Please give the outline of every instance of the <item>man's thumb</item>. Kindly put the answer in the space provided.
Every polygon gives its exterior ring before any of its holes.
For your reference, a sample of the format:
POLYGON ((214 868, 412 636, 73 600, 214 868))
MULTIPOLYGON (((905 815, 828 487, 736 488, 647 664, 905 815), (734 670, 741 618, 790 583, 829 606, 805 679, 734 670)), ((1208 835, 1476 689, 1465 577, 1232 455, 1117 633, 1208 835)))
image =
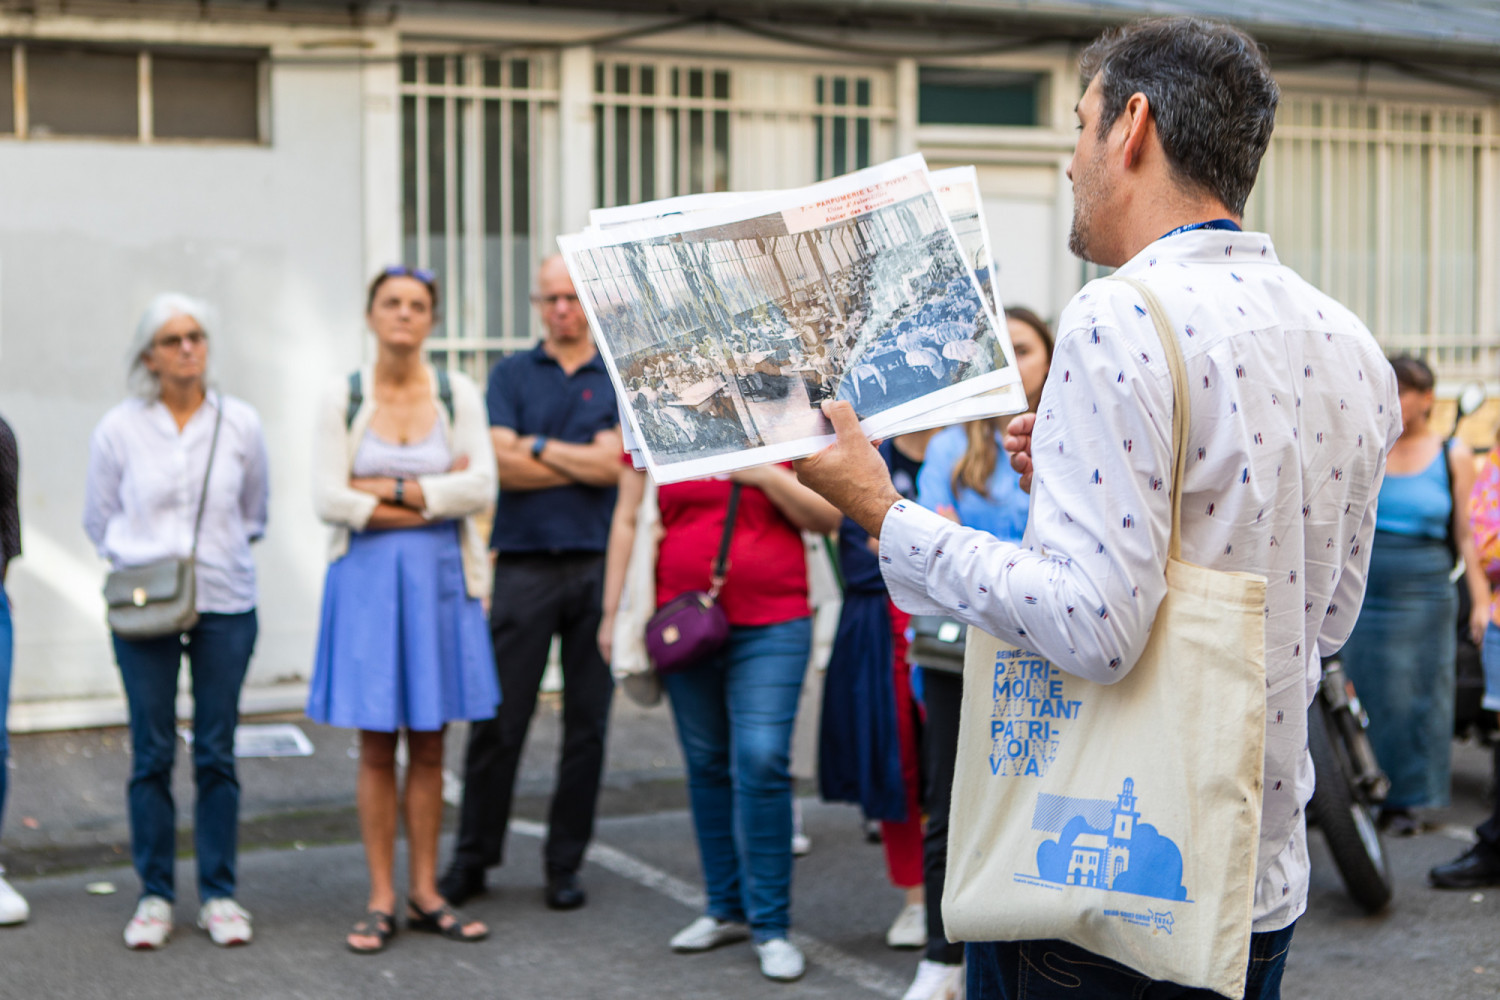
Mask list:
POLYGON ((830 420, 840 441, 853 439, 868 440, 859 425, 859 420, 851 404, 845 400, 823 401, 822 407, 824 415, 830 420))

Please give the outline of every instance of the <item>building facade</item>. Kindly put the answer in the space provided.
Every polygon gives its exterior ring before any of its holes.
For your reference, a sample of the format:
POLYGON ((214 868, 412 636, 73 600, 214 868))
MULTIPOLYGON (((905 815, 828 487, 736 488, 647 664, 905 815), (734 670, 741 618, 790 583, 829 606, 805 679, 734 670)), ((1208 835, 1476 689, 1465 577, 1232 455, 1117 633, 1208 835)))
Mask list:
MULTIPOLYGON (((381 266, 398 260, 435 269, 444 285, 443 325, 430 343, 434 361, 481 377, 501 353, 530 345, 540 335, 527 299, 535 265, 594 208, 699 191, 793 187, 917 150, 935 167, 976 164, 996 254, 1001 299, 1053 317, 1092 271, 1066 252, 1078 50, 1100 28, 1095 4, 869 2, 859 20, 822 3, 787 4, 779 17, 726 4, 550 5, 408 2, 385 8, 276 3, 92 2, 52 7, 0 2, 0 409, 20 437, 25 554, 9 577, 18 634, 12 728, 91 724, 124 718, 99 592, 104 570, 79 528, 88 437, 96 420, 124 394, 125 350, 138 312, 154 292, 176 288, 216 304, 210 351, 218 385, 261 411, 272 456, 272 518, 259 554, 262 635, 246 692, 247 709, 298 707, 310 667, 324 565, 325 533, 311 513, 308 436, 320 388, 371 351, 362 316, 364 282, 381 266)), ((1500 20, 1477 2, 1465 29, 1436 25, 1412 3, 1410 23, 1338 31, 1281 23, 1246 25, 1266 41, 1284 91, 1282 114, 1246 223, 1272 232, 1283 259, 1356 310, 1389 349, 1424 352, 1449 390, 1467 379, 1500 377, 1500 56, 1500 20)))

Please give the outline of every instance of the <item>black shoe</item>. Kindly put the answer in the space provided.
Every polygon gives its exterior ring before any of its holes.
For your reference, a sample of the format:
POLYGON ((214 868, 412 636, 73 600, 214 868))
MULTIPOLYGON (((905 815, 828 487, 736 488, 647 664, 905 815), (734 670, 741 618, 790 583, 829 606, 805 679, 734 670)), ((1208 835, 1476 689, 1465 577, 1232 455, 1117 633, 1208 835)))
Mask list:
POLYGON ((1423 826, 1419 819, 1411 810, 1403 808, 1382 808, 1377 816, 1376 825, 1379 831, 1389 836, 1407 838, 1416 836, 1422 832, 1423 826))
POLYGON ((486 893, 485 874, 484 868, 472 868, 453 863, 438 881, 438 891, 447 902, 453 906, 460 906, 477 896, 486 893))
POLYGON ((1428 876, 1430 885, 1435 888, 1446 889, 1469 889, 1500 885, 1500 859, 1493 850, 1482 844, 1477 844, 1457 859, 1431 869, 1428 876))
POLYGON ((546 895, 546 904, 549 908, 557 910, 572 910, 583 906, 586 901, 586 894, 579 882, 576 873, 569 872, 549 876, 547 880, 546 895))

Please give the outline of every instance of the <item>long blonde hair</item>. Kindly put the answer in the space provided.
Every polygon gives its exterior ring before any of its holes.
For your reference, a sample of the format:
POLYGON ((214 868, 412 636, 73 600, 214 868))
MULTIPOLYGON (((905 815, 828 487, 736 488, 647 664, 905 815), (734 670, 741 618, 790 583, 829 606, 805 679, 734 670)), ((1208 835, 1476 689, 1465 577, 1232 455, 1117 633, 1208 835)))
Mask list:
MULTIPOLYGON (((999 446, 996 439, 1009 422, 1009 417, 997 417, 966 423, 967 445, 964 453, 955 465, 951 477, 951 488, 955 498, 965 486, 987 500, 989 483, 999 459, 999 446)), ((1053 346, 1053 338, 1047 325, 1034 311, 1021 307, 1012 307, 1005 310, 1006 319, 1023 322, 1035 331, 1043 346, 1050 364, 1053 346)))

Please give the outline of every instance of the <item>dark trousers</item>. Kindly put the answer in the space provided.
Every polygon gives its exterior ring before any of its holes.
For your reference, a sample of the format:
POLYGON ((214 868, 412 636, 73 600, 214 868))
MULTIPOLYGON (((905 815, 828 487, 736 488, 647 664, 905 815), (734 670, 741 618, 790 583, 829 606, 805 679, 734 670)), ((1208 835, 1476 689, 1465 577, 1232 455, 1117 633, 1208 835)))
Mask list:
POLYGON ((602 611, 604 556, 593 553, 501 555, 495 569, 491 621, 496 667, 503 699, 495 718, 471 725, 465 768, 465 789, 453 866, 475 869, 501 864, 517 772, 554 633, 560 637, 563 678, 563 744, 543 855, 548 876, 577 871, 592 835, 605 751, 605 740, 614 682, 596 642, 602 611))
POLYGON ((964 946, 947 940, 941 912, 941 900, 945 884, 949 813, 956 760, 963 682, 961 674, 930 668, 922 668, 922 685, 926 716, 923 732, 923 759, 925 770, 927 824, 923 839, 923 867, 928 931, 927 960, 956 966, 964 960, 964 946))
POLYGON ((112 638, 128 702, 132 753, 132 770, 128 790, 133 860, 145 894, 175 900, 176 821, 170 780, 175 756, 177 676, 185 653, 190 663, 193 704, 193 755, 196 795, 194 830, 201 902, 235 895, 239 791, 233 751, 239 696, 257 636, 257 619, 254 611, 237 614, 203 613, 190 633, 143 640, 112 638))
POLYGON ((1492 768, 1495 802, 1490 816, 1476 828, 1479 843, 1495 860, 1500 860, 1500 742, 1493 747, 1492 768))
MULTIPOLYGON (((1205 989, 1194 989, 1167 982, 1155 981, 1119 963, 1060 940, 969 944, 967 948, 967 996, 972 1000, 1172 1000, 1221 1000, 1221 995, 1205 989)), ((1284 968, 1295 924, 1280 931, 1252 934, 1245 1000, 1279 1000, 1284 968)))

